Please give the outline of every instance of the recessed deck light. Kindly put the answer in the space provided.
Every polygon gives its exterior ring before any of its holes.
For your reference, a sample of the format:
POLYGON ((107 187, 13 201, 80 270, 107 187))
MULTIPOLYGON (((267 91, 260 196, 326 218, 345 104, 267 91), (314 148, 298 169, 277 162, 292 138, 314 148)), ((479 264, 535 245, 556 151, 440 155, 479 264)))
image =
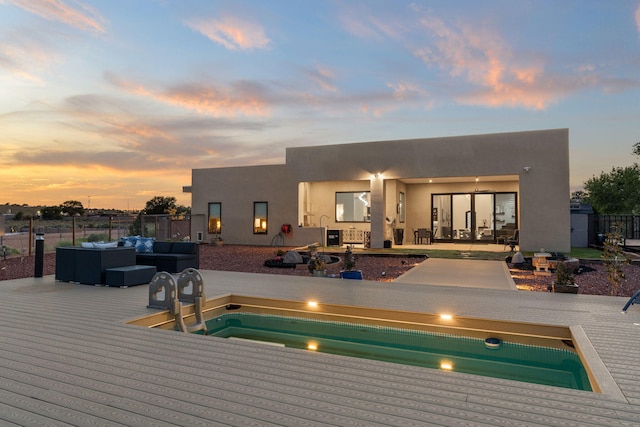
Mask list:
POLYGON ((317 308, 318 306, 318 302, 316 301, 308 301, 307 304, 309 308, 317 308))
POLYGON ((453 316, 450 314, 441 314, 440 317, 443 320, 452 320, 453 316))

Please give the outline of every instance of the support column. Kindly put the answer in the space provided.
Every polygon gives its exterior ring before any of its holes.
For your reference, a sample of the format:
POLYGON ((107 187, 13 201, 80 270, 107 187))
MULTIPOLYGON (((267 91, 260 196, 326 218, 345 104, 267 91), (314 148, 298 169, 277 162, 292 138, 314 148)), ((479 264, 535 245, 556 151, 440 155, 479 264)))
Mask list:
POLYGON ((386 213, 385 189, 384 180, 381 174, 376 174, 370 178, 370 200, 371 204, 370 208, 371 216, 371 248, 384 248, 385 228, 385 211, 386 213))

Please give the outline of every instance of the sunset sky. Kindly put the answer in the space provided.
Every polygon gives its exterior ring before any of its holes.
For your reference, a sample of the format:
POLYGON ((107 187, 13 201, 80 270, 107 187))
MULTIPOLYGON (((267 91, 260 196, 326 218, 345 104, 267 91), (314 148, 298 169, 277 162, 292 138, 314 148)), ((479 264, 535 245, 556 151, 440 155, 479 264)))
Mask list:
POLYGON ((179 204, 190 205, 190 195, 182 192, 182 187, 191 184, 191 168, 284 163, 285 147, 561 128, 570 129, 571 185, 575 191, 591 176, 639 161, 631 153, 633 144, 640 141, 640 0, 452 0, 448 1, 358 0, 0 0, 0 204, 57 205, 73 199, 93 208, 141 209, 152 196, 175 196, 179 204))

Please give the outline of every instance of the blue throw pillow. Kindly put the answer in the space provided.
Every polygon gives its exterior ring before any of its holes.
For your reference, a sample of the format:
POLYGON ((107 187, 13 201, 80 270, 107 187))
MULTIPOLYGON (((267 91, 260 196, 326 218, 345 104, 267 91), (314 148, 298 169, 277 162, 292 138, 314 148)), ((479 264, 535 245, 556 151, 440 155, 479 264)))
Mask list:
POLYGON ((127 236, 129 237, 124 237, 121 239, 123 243, 123 247, 136 247, 137 240, 140 239, 140 236, 127 236))
POLYGON ((137 253, 153 253, 153 246, 154 238, 144 238, 140 237, 142 238, 138 238, 135 244, 135 249, 137 253))

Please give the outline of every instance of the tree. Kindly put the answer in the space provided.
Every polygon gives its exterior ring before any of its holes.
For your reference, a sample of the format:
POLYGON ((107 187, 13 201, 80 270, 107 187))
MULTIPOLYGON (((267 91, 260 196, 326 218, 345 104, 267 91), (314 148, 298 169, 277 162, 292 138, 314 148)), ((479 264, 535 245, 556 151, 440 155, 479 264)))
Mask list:
POLYGON ((639 157, 640 157, 640 142, 638 142, 633 145, 633 154, 639 157))
POLYGON ((64 202, 61 206, 63 212, 70 216, 80 216, 84 215, 85 210, 81 202, 72 200, 64 202))
POLYGON ((582 203, 585 199, 586 197, 587 196, 585 191, 579 190, 571 193, 571 200, 574 201, 578 201, 582 203))
POLYGON ((62 207, 60 206, 46 206, 41 208, 41 215, 43 220, 57 220, 62 219, 63 216, 62 211, 62 207))
POLYGON ((156 196, 146 202, 143 212, 145 214, 172 214, 176 212, 176 197, 170 197, 156 196))
POLYGON ((585 183, 584 187, 587 194, 586 200, 598 214, 635 214, 640 213, 640 193, 637 188, 640 188, 640 167, 637 163, 627 167, 613 167, 610 173, 602 172, 599 177, 594 176, 585 183))

